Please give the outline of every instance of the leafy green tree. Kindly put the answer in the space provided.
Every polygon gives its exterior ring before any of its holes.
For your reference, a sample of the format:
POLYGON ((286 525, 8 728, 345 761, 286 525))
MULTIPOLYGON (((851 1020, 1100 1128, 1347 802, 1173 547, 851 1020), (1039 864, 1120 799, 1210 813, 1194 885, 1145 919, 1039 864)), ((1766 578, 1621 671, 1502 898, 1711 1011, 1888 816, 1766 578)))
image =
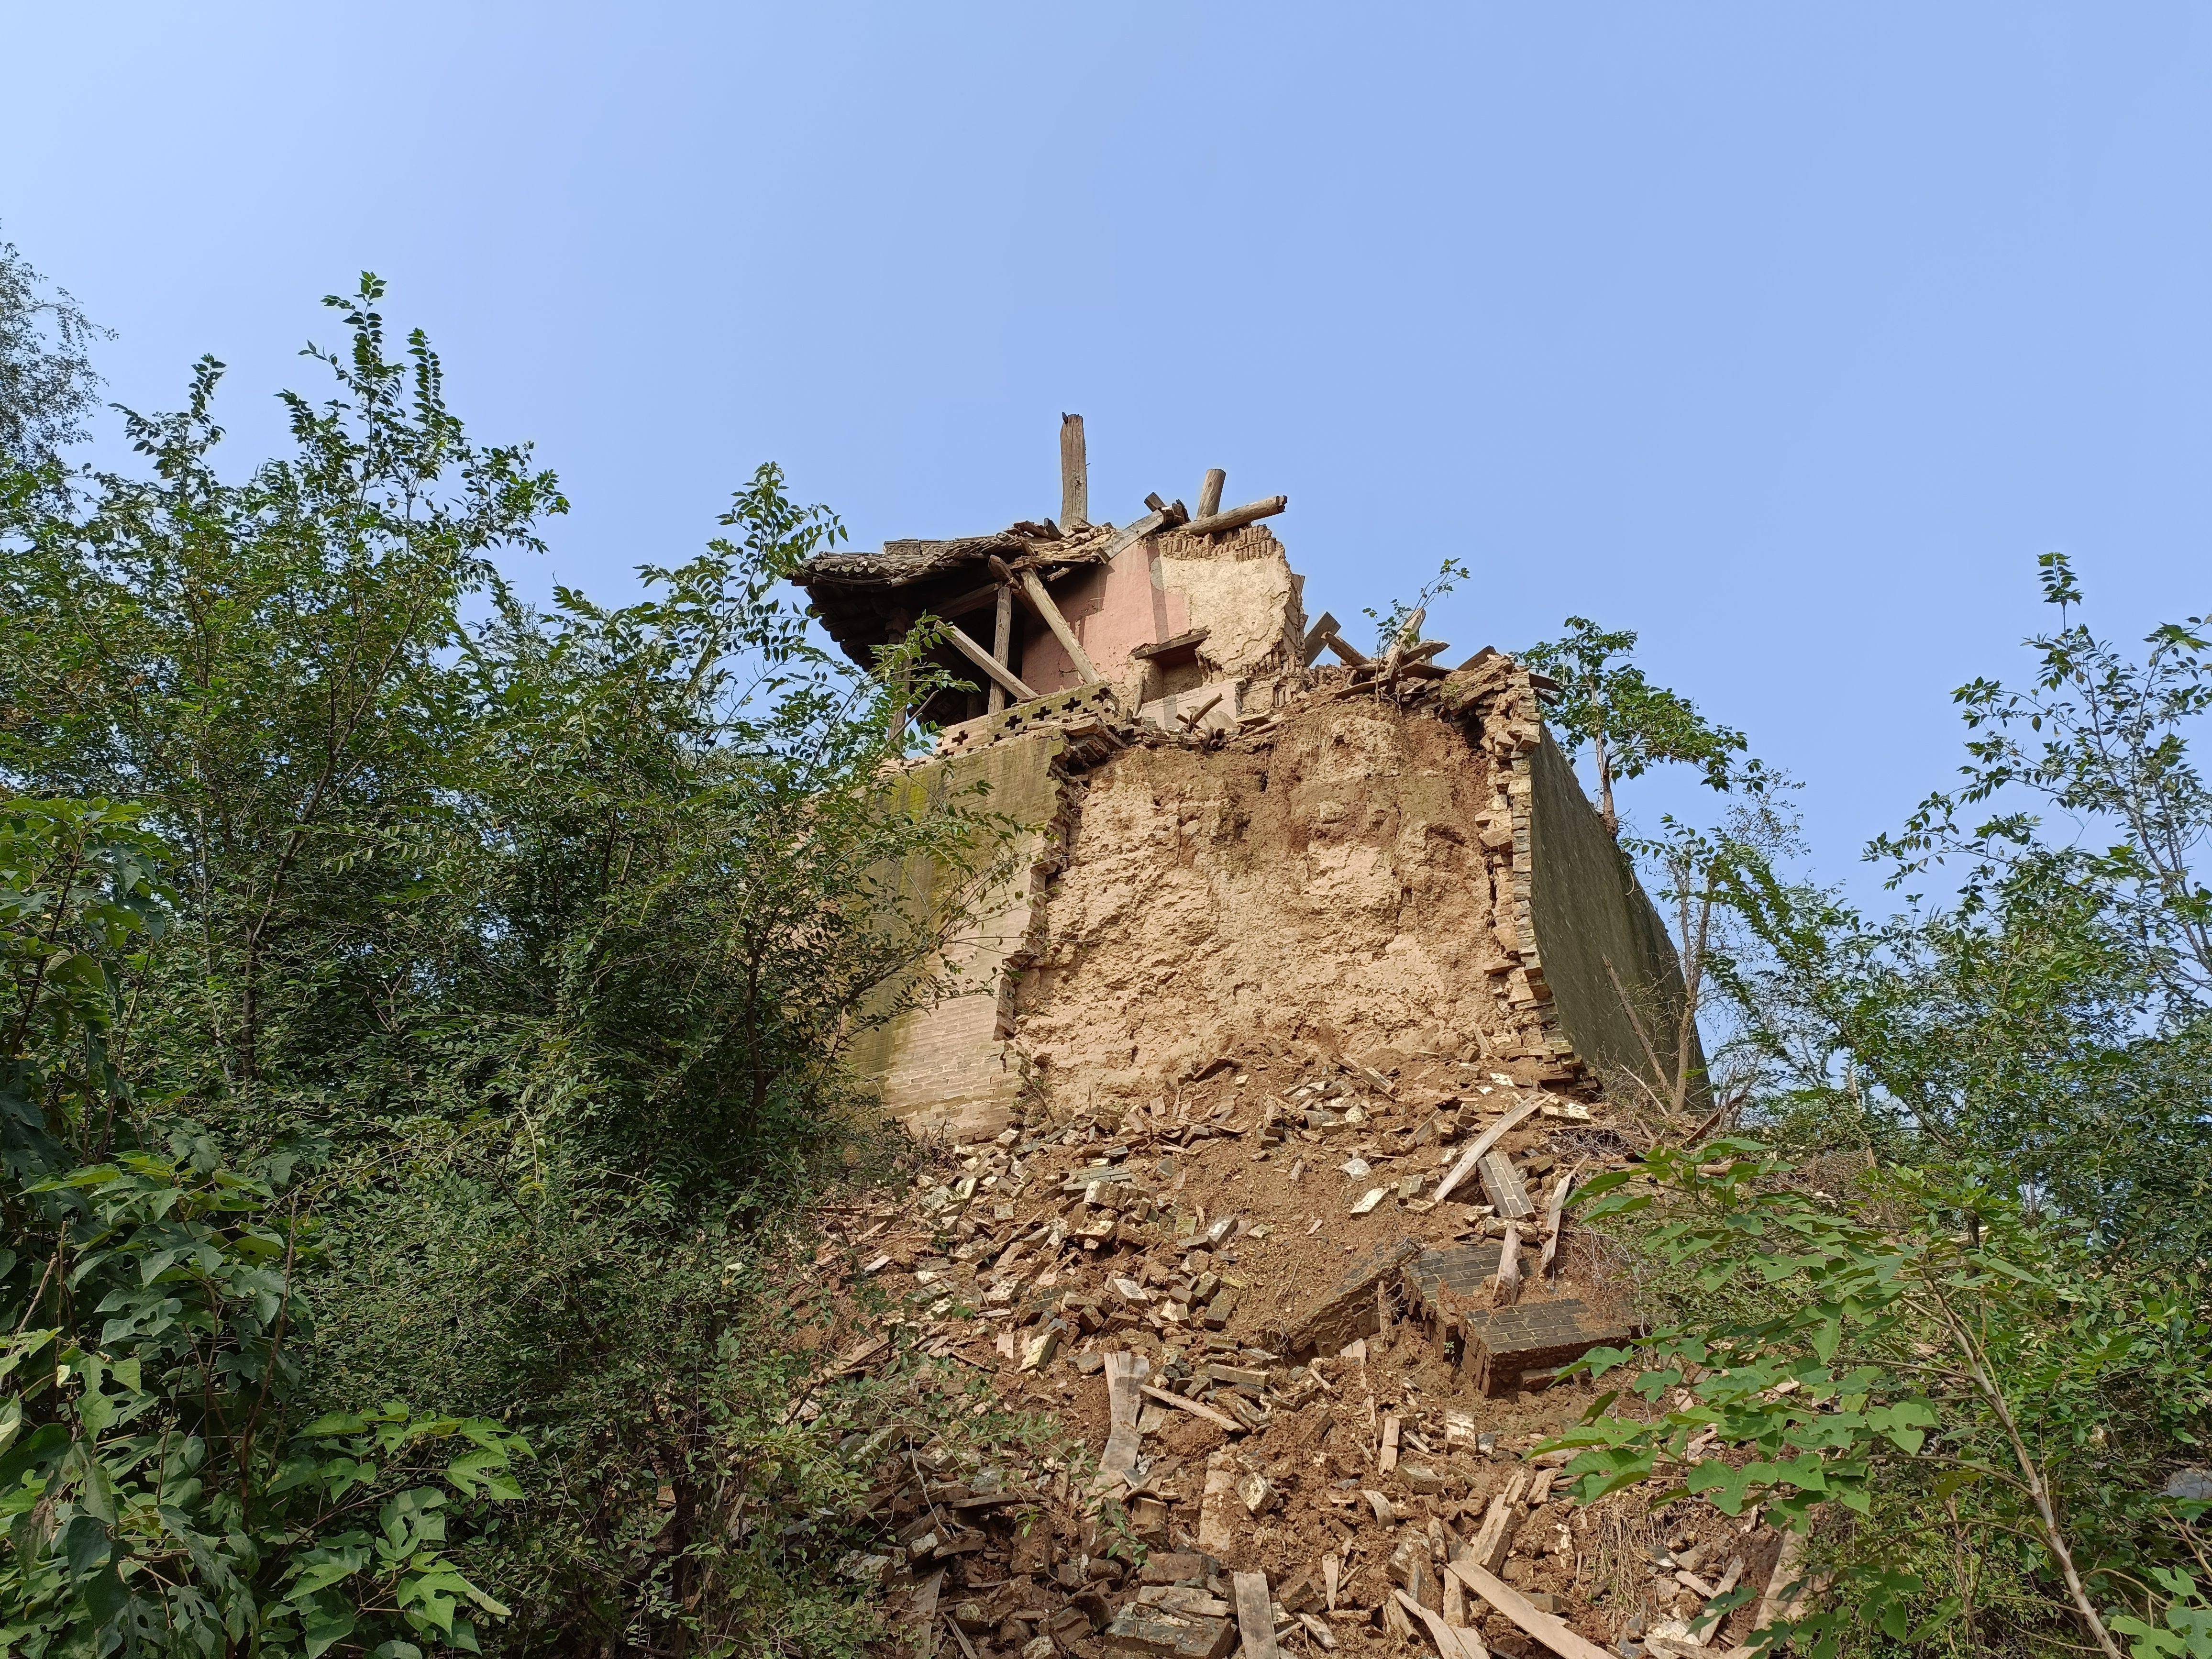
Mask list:
MULTIPOLYGON (((108 333, 91 322, 67 290, 49 289, 13 244, 0 241, 0 474, 34 475, 50 483, 58 468, 60 449, 86 435, 84 421, 94 404, 99 381, 89 358, 91 344, 108 333)), ((33 483, 32 477, 18 476, 15 488, 33 483)))
MULTIPOLYGON (((2046 1574, 2081 1635, 2119 1659, 2109 1607, 2181 1601, 2153 1575, 2193 1565, 2193 1527, 2208 1505, 2160 1495, 2168 1460, 2198 1443, 2212 1420, 2202 1376, 2212 1357, 2212 1334, 2194 1279, 2114 1274, 2079 1227, 2034 1217, 2000 1174, 1876 1166, 1840 1197, 1819 1189, 1758 1142, 1730 1139, 1696 1151, 1659 1149, 1638 1172, 1600 1176, 1579 1197, 1593 1218, 1654 1217, 1640 1241, 1703 1306, 1701 1317, 1654 1333, 1634 1385, 1645 1409, 1609 1415, 1620 1395, 1605 1395, 1565 1443, 1589 1448, 1569 1468, 1584 1501, 1656 1477, 1669 1494, 1702 1494, 1730 1516, 1761 1504, 1771 1519, 1803 1531, 1831 1504, 1869 1523, 1833 1534, 1830 1604, 1778 1630, 1828 1655, 1861 1628, 1921 1649, 1980 1654, 2051 1639, 2053 1606, 2035 1582, 2046 1574)), ((1630 1352, 1605 1349, 1583 1362, 1594 1372, 1631 1361, 1630 1352)), ((1747 1589, 1712 1609, 1722 1614, 1752 1594, 1747 1589)))
POLYGON ((0 1511, 12 1547, 0 1561, 0 1645, 11 1653, 141 1651, 162 1654, 377 1652, 396 1659, 441 1646, 477 1650, 475 1614, 504 1618, 507 1610, 463 1575, 446 1552, 448 1506, 520 1497, 507 1473, 520 1439, 489 1420, 422 1419, 397 1404, 370 1413, 314 1416, 301 1383, 314 1330, 299 1275, 315 1247, 287 1158, 228 1168, 210 1138, 139 1097, 131 1062, 149 960, 167 934, 171 895, 160 884, 165 850, 131 810, 100 802, 16 801, 0 822, 0 956, 10 994, 0 1057, 0 1110, 7 1114, 0 1201, 8 1241, 0 1261, 0 1511))
MULTIPOLYGON (((337 381, 326 402, 289 394, 291 451, 240 475, 219 465, 216 364, 202 363, 182 414, 128 417, 143 465, 0 505, 0 783, 28 799, 127 798, 172 848, 167 935, 135 982, 130 1026, 145 1149, 174 1164, 176 1133, 284 1207, 287 1291, 276 1308, 301 1407, 348 1425, 362 1401, 422 1401, 527 1435, 537 1455, 512 1472, 521 1499, 451 1543, 455 1571, 524 1615, 501 1640, 526 1648, 640 1650, 849 1635, 812 1509, 842 1478, 834 1437, 794 1431, 768 1402, 790 1317, 752 1265, 780 1249, 804 1196, 869 1151, 870 1105, 842 1061, 854 1037, 957 976, 958 936, 1002 867, 1008 824, 979 796, 926 788, 898 770, 887 684, 927 675, 909 639, 868 675, 818 646, 785 577, 842 532, 833 515, 791 502, 774 467, 759 470, 698 558, 642 570, 646 597, 615 608, 560 589, 546 611, 522 603, 496 561, 532 549, 566 502, 523 447, 477 445, 446 407, 440 362, 419 331, 392 349, 374 277, 342 300, 348 346, 313 354, 337 381)), ((412 1415, 322 1435, 378 1440, 380 1481, 421 1465, 412 1415)), ((398 1606, 398 1582, 352 1604, 363 1630, 398 1606)))
POLYGON ((1650 683, 1640 668, 1628 659, 1638 638, 1634 631, 1606 631, 1585 617, 1569 617, 1563 638, 1537 643, 1518 654, 1525 665, 1557 680, 1559 688, 1552 719, 1574 738, 1591 744, 1599 779, 1601 813, 1608 832, 1618 836, 1620 823, 1613 796, 1615 779, 1632 780, 1659 763, 1680 763, 1698 766, 1712 788, 1729 788, 1734 760, 1747 748, 1744 734, 1706 720, 1684 696, 1650 683))

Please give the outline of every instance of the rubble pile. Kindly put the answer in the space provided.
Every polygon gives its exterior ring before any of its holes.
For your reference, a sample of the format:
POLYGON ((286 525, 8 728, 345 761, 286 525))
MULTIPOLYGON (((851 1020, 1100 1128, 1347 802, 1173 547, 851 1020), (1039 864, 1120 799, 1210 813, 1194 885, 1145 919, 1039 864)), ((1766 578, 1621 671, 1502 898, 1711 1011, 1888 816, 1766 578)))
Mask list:
POLYGON ((844 1226, 852 1273, 890 1301, 859 1361, 914 1353, 985 1381, 1004 1410, 1047 1413, 1064 1428, 1070 1453, 988 1465, 928 1450, 886 1459, 872 1505, 885 1519, 884 1544, 848 1566, 881 1586, 890 1613, 921 1647, 1034 1659, 1219 1659, 1242 1644, 1257 1659, 1279 1652, 1653 1656, 1726 1651, 1761 1615, 1747 1603, 1697 1642, 1691 1626, 1711 1599, 1773 1572, 1781 1535, 1684 1499, 1650 1510, 1648 1492, 1577 1505, 1558 1474, 1569 1455, 1537 1449, 1589 1406, 1590 1386, 1555 1374, 1580 1352, 1633 1338, 1635 1311, 1563 1204, 1573 1182, 1632 1164, 1637 1150, 1586 1102, 1486 1063, 1425 1054, 1386 1073, 1287 1043, 1215 1059, 1128 1110, 1033 1114, 986 1143, 940 1146, 900 1204, 844 1226))

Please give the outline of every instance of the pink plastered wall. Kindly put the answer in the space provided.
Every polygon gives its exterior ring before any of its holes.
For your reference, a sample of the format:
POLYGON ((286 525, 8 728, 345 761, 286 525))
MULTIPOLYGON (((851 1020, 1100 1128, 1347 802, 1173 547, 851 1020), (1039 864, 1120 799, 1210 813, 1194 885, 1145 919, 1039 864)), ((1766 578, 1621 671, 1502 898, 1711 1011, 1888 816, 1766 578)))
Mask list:
MULTIPOLYGON (((1147 543, 1126 549, 1103 569, 1095 568, 1054 586, 1053 597, 1101 675, 1111 682, 1126 678, 1132 649, 1171 638, 1190 628, 1186 595, 1158 585, 1158 558, 1147 543)), ((1024 683, 1040 694, 1075 686, 1081 679, 1063 647, 1044 625, 1024 610, 1020 675, 1024 683)))

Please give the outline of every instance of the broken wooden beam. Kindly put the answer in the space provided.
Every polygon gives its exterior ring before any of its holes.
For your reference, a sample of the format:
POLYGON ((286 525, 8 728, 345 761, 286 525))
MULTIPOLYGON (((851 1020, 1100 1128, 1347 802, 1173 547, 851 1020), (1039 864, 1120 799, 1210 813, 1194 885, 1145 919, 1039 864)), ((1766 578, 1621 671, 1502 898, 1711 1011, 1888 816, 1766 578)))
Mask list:
POLYGON ((1066 652, 1085 684, 1103 683, 1103 678, 1035 570, 1026 568, 1018 574, 1022 592, 1066 652))
POLYGON ((1194 732, 1197 726, 1212 709, 1223 701, 1225 692, 1216 692, 1213 696, 1192 711, 1179 717, 1180 722, 1187 732, 1194 732))
POLYGON ((1162 531, 1178 527, 1185 517, 1178 504, 1171 504, 1165 508, 1158 509, 1116 531, 1096 559, 1101 562, 1109 562, 1124 550, 1149 535, 1162 531))
POLYGON ((1225 532, 1281 513, 1287 508, 1287 495, 1277 495, 1223 512, 1193 516, 1182 528, 1186 534, 1213 534, 1225 532))
POLYGON ((1060 458, 1061 488, 1060 525, 1072 526, 1088 523, 1087 472, 1084 421, 1080 415, 1063 414, 1060 438, 1060 458))
POLYGON ((1499 1218, 1512 1223, 1532 1218, 1536 1208, 1528 1192, 1526 1184, 1507 1154, 1494 1151, 1485 1155, 1479 1165, 1482 1183, 1499 1218))
POLYGON ((1468 1176, 1502 1137, 1537 1110, 1541 1103, 1538 1097, 1524 1101, 1481 1133, 1461 1157, 1440 1183, 1433 1198, 1441 1203, 1468 1176))
POLYGON ((1340 633, 1333 631, 1323 642, 1324 646, 1332 651, 1347 665, 1356 667, 1369 665, 1372 659, 1344 640, 1340 633))
POLYGON ((1265 1573, 1255 1571, 1235 1571, 1231 1576, 1235 1612, 1243 1646, 1243 1659, 1277 1659, 1278 1653, 1269 1589, 1265 1573))
POLYGON ((1246 1425, 1228 1415, 1202 1403, 1150 1384, 1141 1384, 1140 1390, 1142 1394, 1162 1403, 1175 1407, 1202 1419, 1214 1424, 1232 1433, 1241 1434, 1246 1431, 1246 1425))
POLYGON ((1195 655, 1196 648, 1209 637, 1210 629, 1202 627, 1191 629, 1166 640, 1133 647, 1127 653, 1132 659, 1148 661, 1164 666, 1170 659, 1195 655))
POLYGON ((1544 1644, 1562 1659, 1615 1659, 1607 1650, 1581 1637, 1555 1615, 1540 1612, 1522 1595, 1480 1565, 1465 1560, 1453 1563, 1447 1570, 1459 1576, 1467 1587, 1531 1638, 1544 1644))
POLYGON ((1039 695, 1005 667, 956 624, 939 619, 939 625, 948 642, 985 673, 994 685, 1012 695, 1017 701, 1028 701, 1039 695))
POLYGON ((1220 511, 1220 502, 1226 477, 1224 469, 1212 468, 1205 472, 1200 492, 1197 517, 1202 519, 1218 515, 1220 511))

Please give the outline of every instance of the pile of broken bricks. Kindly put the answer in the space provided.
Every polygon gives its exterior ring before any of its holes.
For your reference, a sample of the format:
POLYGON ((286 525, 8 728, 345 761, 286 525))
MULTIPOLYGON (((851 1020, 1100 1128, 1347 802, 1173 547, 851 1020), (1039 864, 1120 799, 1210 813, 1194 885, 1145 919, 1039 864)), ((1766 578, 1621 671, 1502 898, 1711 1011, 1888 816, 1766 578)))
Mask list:
POLYGON ((1471 1063, 1434 1058, 1391 1073, 1274 1053, 1207 1066, 1150 1104, 1023 1123, 987 1144, 944 1149, 903 1200, 851 1220, 842 1243, 854 1275, 891 1297, 855 1369, 896 1348, 986 1382, 1006 1409, 1052 1414, 1090 1455, 981 1471, 887 1461, 877 1500, 891 1536, 854 1565, 927 1649, 950 1644, 965 1659, 1219 1659, 1242 1644, 1253 1659, 1370 1648, 1379 1655, 1722 1655, 1777 1609, 1797 1569, 1782 1533, 1682 1498, 1653 1509, 1648 1491, 1577 1505, 1542 1446, 1587 1405, 1590 1389, 1556 1372, 1589 1348, 1632 1341, 1635 1319, 1581 1252, 1564 1202, 1576 1175, 1632 1165, 1634 1153, 1588 1103, 1471 1063), (1702 1621, 1709 1602, 1765 1575, 1766 1602, 1702 1621))

